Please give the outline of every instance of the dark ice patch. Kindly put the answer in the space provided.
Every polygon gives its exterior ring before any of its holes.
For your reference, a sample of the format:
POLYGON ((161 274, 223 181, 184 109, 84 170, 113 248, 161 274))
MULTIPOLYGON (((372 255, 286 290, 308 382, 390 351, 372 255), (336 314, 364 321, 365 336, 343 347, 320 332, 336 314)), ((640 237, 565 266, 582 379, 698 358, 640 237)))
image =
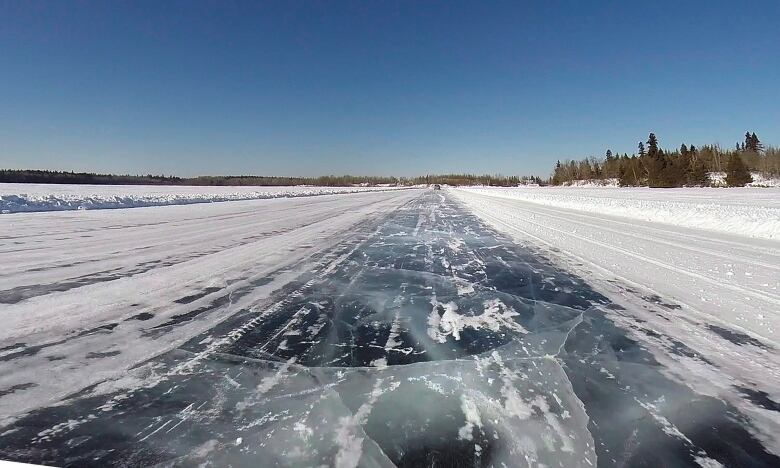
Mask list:
POLYGON ((20 391, 35 387, 38 385, 31 382, 30 383, 18 384, 12 386, 4 389, 0 389, 0 397, 14 393, 20 391))
POLYGON ((82 337, 99 333, 109 333, 118 326, 118 323, 108 323, 110 324, 103 325, 87 330, 81 332, 77 334, 78 337, 82 337))
POLYGON ((647 296, 642 296, 642 299, 646 301, 663 307, 670 310, 679 310, 683 308, 678 304, 666 302, 658 295, 649 295, 647 296))
POLYGON ((129 319, 126 320, 136 320, 143 321, 148 320, 154 317, 156 315, 147 312, 143 312, 129 318, 129 319))
POLYGON ((156 326, 147 332, 154 334, 153 330, 158 330, 164 328, 174 326, 186 322, 192 321, 201 314, 230 303, 231 294, 227 294, 216 299, 210 304, 203 306, 189 312, 175 315, 172 316, 171 319, 164 323, 156 326))
POLYGON ((117 350, 113 351, 101 352, 90 352, 86 354, 86 358, 89 359, 95 359, 108 357, 115 356, 121 354, 121 352, 117 350))
POLYGON ((216 287, 208 287, 202 291, 195 294, 189 295, 173 301, 180 304, 188 304, 194 301, 204 297, 218 291, 222 288, 216 287))
POLYGON ((738 345, 744 345, 749 344, 765 350, 771 349, 771 348, 758 340, 746 334, 732 330, 727 329, 719 326, 710 324, 706 327, 726 340, 738 345))
POLYGON ((780 412, 780 404, 771 399, 767 393, 763 391, 738 386, 737 389, 753 403, 768 410, 780 412))

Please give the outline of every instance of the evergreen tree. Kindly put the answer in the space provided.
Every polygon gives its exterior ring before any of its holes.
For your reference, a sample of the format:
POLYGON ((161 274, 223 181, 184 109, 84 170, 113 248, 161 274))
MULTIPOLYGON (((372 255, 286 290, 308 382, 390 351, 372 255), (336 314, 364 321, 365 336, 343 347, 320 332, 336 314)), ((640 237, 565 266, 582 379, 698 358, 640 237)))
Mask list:
POLYGON ((648 156, 653 157, 657 157, 659 149, 658 145, 658 141, 655 134, 651 132, 649 135, 647 143, 647 152, 648 156))
POLYGON ((765 149, 755 133, 746 131, 745 142, 737 142, 736 149, 723 149, 717 145, 704 145, 698 148, 693 145, 681 144, 678 150, 672 151, 662 150, 655 134, 650 134, 646 142, 638 142, 638 155, 613 153, 611 149, 605 150, 605 155, 602 159, 591 157, 577 161, 567 160, 563 163, 558 162, 553 175, 550 180, 555 183, 565 184, 576 179, 598 178, 617 178, 622 186, 648 185, 652 187, 668 187, 709 185, 708 171, 723 172, 728 164, 730 175, 728 179, 729 185, 741 185, 750 181, 750 171, 759 171, 770 176, 780 175, 780 149, 770 146, 765 149), (736 154, 738 161, 733 160, 736 154))
POLYGON ((741 187, 748 183, 752 182, 752 177, 749 172, 747 167, 740 157, 738 153, 733 153, 728 160, 726 172, 726 182, 729 187, 741 187))
POLYGON ((560 185, 565 179, 562 166, 559 159, 556 164, 551 182, 554 185, 560 185))
POLYGON ((754 131, 751 135, 751 149, 755 152, 760 152, 763 150, 763 146, 758 138, 755 133, 754 131))
POLYGON ((657 137, 654 133, 650 133, 647 142, 647 156, 644 162, 645 168, 648 178, 648 185, 651 187, 668 187, 671 182, 668 180, 672 174, 667 174, 666 168, 667 164, 663 156, 663 152, 659 149, 657 137))
POLYGON ((745 140, 742 146, 744 150, 753 152, 758 153, 763 150, 763 146, 755 133, 746 132, 745 136, 745 140))
POLYGON ((612 151, 608 149, 606 152, 606 156, 603 165, 603 176, 606 178, 610 178, 619 177, 619 168, 620 160, 619 155, 613 156, 612 151))

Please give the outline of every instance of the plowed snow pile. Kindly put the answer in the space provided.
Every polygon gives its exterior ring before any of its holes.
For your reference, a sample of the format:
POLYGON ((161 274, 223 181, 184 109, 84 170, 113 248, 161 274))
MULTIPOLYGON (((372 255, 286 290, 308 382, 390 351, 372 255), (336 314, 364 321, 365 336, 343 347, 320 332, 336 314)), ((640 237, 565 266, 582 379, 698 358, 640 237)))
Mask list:
POLYGON ((303 186, 253 187, 221 186, 192 186, 102 185, 38 184, 0 184, 0 213, 97 209, 124 208, 218 202, 227 201, 298 197, 396 189, 396 187, 323 187, 303 186))

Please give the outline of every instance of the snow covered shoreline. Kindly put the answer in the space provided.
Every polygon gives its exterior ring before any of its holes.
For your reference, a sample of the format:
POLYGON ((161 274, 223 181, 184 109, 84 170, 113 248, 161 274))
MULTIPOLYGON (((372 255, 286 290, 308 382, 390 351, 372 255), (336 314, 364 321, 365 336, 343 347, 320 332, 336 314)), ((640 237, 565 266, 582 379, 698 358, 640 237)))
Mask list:
POLYGON ((780 239, 780 192, 774 189, 756 188, 687 188, 666 189, 601 187, 524 187, 510 188, 488 187, 468 187, 460 190, 499 198, 519 200, 546 206, 674 225, 765 239, 780 239))
POLYGON ((404 187, 324 187, 302 186, 160 186, 138 185, 88 185, 66 184, 20 184, 0 183, 0 214, 27 212, 110 209, 220 202, 227 201, 301 197, 374 191, 396 190, 404 187))

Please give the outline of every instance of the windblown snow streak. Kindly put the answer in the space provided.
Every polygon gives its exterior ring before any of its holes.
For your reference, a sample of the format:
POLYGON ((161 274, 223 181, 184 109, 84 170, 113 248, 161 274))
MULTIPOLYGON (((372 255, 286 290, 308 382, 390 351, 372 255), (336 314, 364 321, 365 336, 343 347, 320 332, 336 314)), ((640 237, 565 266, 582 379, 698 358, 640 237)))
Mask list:
MULTIPOLYGON (((428 192, 414 199, 404 194, 383 206, 389 216, 313 259, 313 268, 284 285, 269 302, 255 299, 251 282, 233 293, 222 321, 190 319, 206 325, 189 340, 119 376, 114 374, 75 393, 19 416, 0 430, 0 455, 8 459, 54 463, 146 465, 175 464, 318 466, 589 466, 726 464, 770 466, 779 462, 733 404, 693 391, 673 378, 656 358, 607 315, 618 307, 580 281, 547 264, 490 229, 443 194, 428 192), (253 298, 237 305, 236 296, 253 298)), ((181 332, 181 325, 152 323, 128 312, 128 322, 82 335, 82 352, 97 337, 115 337, 130 322, 156 340, 181 332)), ((214 313, 197 292, 178 292, 167 305, 214 313)), ((18 370, 30 358, 24 346, 9 351, 18 363, 16 383, 23 381, 18 370)), ((72 363, 88 362, 71 352, 63 355, 72 363)), ((11 395, 34 391, 31 387, 17 389, 11 395)), ((107 364, 117 357, 96 357, 107 364)), ((34 354, 49 357, 48 348, 34 354)))

